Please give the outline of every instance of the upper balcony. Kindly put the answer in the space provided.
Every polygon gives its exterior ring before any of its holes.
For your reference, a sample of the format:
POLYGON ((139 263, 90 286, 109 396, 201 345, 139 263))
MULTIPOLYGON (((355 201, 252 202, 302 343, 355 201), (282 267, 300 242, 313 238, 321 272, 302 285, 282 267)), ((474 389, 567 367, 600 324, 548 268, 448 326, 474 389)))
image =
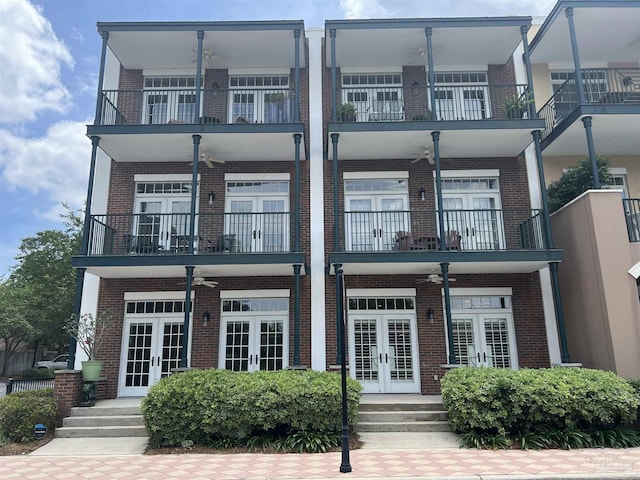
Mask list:
POLYGON ((517 82, 512 56, 522 40, 522 29, 526 30, 531 22, 530 17, 354 20, 339 20, 326 22, 324 82, 332 86, 331 92, 325 88, 325 105, 336 104, 336 118, 332 117, 332 108, 326 110, 328 158, 332 158, 331 134, 339 133, 339 155, 340 160, 357 159, 410 158, 431 143, 431 132, 440 130, 440 150, 443 157, 506 157, 519 155, 532 140, 531 131, 543 127, 543 121, 529 117, 526 112, 533 98, 525 84, 517 82), (431 49, 427 40, 426 31, 431 34, 431 49), (428 75, 429 63, 433 65, 433 75, 428 75), (335 73, 335 85, 330 84, 335 73))
POLYGON ((100 147, 116 161, 166 161, 188 158, 193 149, 192 134, 200 134, 203 147, 215 156, 227 160, 294 160, 293 133, 305 134, 307 93, 299 86, 306 83, 306 51, 303 21, 267 21, 262 22, 183 22, 139 23, 98 23, 98 30, 106 39, 105 72, 94 124, 88 127, 88 135, 100 136, 100 147), (201 58, 198 58, 198 35, 202 37, 201 58), (255 141, 247 142, 244 133, 250 133, 255 141))
POLYGON ((597 153, 603 155, 617 155, 634 154, 640 151, 640 18, 640 4, 634 0, 588 0, 584 1, 560 0, 530 43, 530 53, 539 115, 546 120, 542 146, 546 155, 584 155, 587 150, 583 123, 579 120, 586 116, 592 117, 592 129, 597 153), (582 71, 581 82, 584 97, 580 100, 576 80, 576 58, 582 71), (571 23, 575 34, 571 33, 571 23))

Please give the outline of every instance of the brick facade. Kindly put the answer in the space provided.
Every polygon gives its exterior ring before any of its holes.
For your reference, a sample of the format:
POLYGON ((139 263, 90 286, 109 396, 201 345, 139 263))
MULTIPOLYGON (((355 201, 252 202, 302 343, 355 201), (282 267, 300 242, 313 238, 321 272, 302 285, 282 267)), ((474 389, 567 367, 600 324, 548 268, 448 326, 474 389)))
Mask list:
POLYGON ((59 370, 54 372, 55 377, 54 386, 54 391, 53 395, 58 405, 58 426, 62 424, 62 419, 70 415, 71 408, 79 405, 82 395, 82 372, 78 370, 59 370))

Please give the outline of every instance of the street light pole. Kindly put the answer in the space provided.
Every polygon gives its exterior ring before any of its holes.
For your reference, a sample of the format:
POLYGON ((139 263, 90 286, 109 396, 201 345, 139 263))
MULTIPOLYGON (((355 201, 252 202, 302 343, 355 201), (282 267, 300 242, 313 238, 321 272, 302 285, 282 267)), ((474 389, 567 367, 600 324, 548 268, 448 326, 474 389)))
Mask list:
POLYGON ((339 326, 341 374, 342 406, 342 433, 341 437, 342 443, 342 459, 339 471, 342 473, 348 473, 352 471, 349 455, 349 433, 348 414, 347 391, 346 356, 345 328, 344 307, 345 298, 344 293, 344 273, 341 267, 336 271, 336 275, 338 297, 336 304, 338 319, 339 317, 339 326))

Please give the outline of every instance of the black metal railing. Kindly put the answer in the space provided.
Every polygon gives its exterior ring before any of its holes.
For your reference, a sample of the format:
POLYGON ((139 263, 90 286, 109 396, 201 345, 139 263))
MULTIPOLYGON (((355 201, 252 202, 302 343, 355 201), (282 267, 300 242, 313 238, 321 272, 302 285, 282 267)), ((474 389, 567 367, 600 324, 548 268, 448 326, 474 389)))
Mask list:
MULTIPOLYGON (((627 104, 640 104, 640 68, 602 68, 598 69, 582 69, 582 84, 584 91, 586 104, 612 105, 627 104)), ((575 110, 580 105, 575 76, 566 80, 539 111, 537 115, 545 120, 545 128, 542 134, 544 140, 553 130, 557 126, 575 110)))
MULTIPOLYGON (((92 215, 89 236, 88 256, 115 255, 153 255, 186 254, 190 252, 189 237, 191 217, 189 213, 160 214, 152 213, 120 214, 92 215)), ((289 212, 196 214, 194 253, 285 253, 291 251, 293 229, 291 224, 292 218, 289 212)))
POLYGON ((484 209, 480 210, 444 210, 444 223, 445 239, 439 238, 438 215, 436 211, 415 210, 409 211, 349 211, 341 213, 341 251, 354 252, 377 252, 423 250, 438 250, 443 242, 446 250, 479 251, 522 250, 540 250, 546 248, 546 244, 540 210, 524 209, 484 209))
POLYGON ((623 199, 623 205, 627 227, 629 242, 640 242, 640 199, 636 198, 631 199, 623 199))
POLYGON ((196 89, 150 89, 128 90, 103 90, 102 95, 102 114, 98 124, 105 125, 193 124, 197 123, 212 124, 249 124, 260 123, 269 124, 290 123, 294 121, 294 90, 286 88, 236 89, 220 89, 201 90, 200 105, 196 105, 196 89))
POLYGON ((54 379, 15 379, 9 378, 6 387, 6 395, 16 392, 25 391, 41 390, 54 388, 54 379))
POLYGON ((529 104, 533 101, 525 85, 494 85, 452 84, 450 85, 436 85, 435 90, 435 112, 431 111, 430 93, 427 86, 397 87, 387 86, 383 87, 351 86, 342 88, 337 107, 337 122, 381 122, 469 120, 520 118, 526 118, 529 104))

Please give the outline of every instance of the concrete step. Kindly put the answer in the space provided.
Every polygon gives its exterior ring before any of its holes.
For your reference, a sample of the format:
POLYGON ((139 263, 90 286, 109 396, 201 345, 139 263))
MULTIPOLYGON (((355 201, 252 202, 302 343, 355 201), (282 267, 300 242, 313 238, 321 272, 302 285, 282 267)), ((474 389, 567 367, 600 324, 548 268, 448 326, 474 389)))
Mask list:
POLYGON ((397 423, 404 422, 417 422, 442 421, 446 421, 448 417, 448 413, 445 411, 419 411, 414 411, 367 411, 359 413, 359 422, 393 422, 397 423))
POLYGON ((63 418, 63 427, 91 427, 114 426, 120 426, 124 427, 129 426, 139 426, 143 425, 143 417, 140 415, 127 415, 97 416, 74 416, 63 418))
POLYGON ((443 411, 444 408, 441 402, 423 402, 415 401, 392 403, 369 402, 365 400, 361 400, 359 407, 359 412, 371 412, 394 411, 443 411))
POLYGON ((56 429, 56 438, 82 438, 99 437, 103 438, 114 437, 147 437, 147 432, 144 426, 101 426, 99 427, 64 427, 56 429))
POLYGON ((357 426, 357 431, 360 432, 451 432, 451 427, 447 421, 432 421, 428 422, 359 422, 357 426))
POLYGON ((94 416, 112 416, 135 415, 143 415, 139 406, 103 407, 97 405, 92 407, 72 407, 70 414, 72 416, 79 416, 83 417, 94 416))

